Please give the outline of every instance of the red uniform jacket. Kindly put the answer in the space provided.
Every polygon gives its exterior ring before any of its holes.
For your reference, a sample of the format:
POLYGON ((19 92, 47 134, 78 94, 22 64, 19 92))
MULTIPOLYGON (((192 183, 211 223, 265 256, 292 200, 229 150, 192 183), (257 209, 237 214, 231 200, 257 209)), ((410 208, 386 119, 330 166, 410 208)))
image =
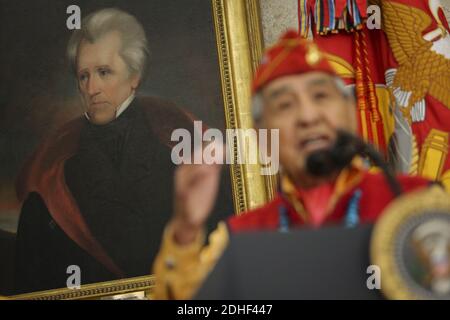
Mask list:
MULTIPOLYGON (((361 190, 361 196, 358 201, 359 223, 371 223, 375 221, 382 212, 385 207, 394 199, 394 197, 384 177, 381 173, 376 173, 364 172, 360 182, 340 197, 331 213, 324 220, 323 225, 344 223, 346 213, 349 208, 350 201, 356 190, 361 190)), ((291 203, 279 193, 272 201, 262 207, 256 209, 239 216, 233 216, 228 221, 228 225, 231 232, 249 231, 256 230, 276 230, 280 228, 280 210, 286 207, 291 227, 298 227, 304 225, 305 221, 301 217, 296 211, 291 203)), ((425 187, 432 182, 421 177, 403 176, 399 176, 398 180, 405 193, 414 190, 425 187)))

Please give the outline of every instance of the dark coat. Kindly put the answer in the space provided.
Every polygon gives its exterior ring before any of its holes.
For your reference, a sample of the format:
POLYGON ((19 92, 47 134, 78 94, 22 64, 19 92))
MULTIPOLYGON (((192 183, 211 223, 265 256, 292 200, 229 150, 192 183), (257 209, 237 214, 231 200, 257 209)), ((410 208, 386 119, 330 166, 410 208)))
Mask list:
POLYGON ((69 265, 78 265, 81 270, 81 284, 149 274, 153 260, 159 247, 163 228, 172 213, 172 186, 174 166, 170 156, 170 134, 174 128, 185 128, 193 132, 192 118, 171 104, 155 98, 136 99, 115 121, 103 126, 93 125, 83 117, 74 120, 40 146, 26 166, 18 182, 18 194, 24 201, 21 212, 17 236, 16 267, 16 289, 17 293, 64 287, 69 276, 66 271, 69 265))

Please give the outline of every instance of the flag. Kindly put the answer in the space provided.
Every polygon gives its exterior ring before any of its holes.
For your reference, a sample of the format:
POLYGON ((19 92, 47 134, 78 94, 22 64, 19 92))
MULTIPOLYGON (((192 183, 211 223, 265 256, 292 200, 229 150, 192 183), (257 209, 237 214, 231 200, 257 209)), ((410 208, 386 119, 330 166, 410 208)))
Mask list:
POLYGON ((348 85, 354 86, 357 100, 357 108, 360 132, 364 139, 372 143, 383 153, 398 172, 421 175, 433 180, 439 180, 450 191, 450 157, 449 150, 450 122, 450 41, 449 28, 439 0, 385 0, 369 1, 347 0, 298 0, 299 28, 302 35, 306 37, 311 33, 317 43, 328 52, 335 66, 348 85), (372 5, 376 5, 381 11, 381 29, 368 29, 367 24, 367 10, 372 5))

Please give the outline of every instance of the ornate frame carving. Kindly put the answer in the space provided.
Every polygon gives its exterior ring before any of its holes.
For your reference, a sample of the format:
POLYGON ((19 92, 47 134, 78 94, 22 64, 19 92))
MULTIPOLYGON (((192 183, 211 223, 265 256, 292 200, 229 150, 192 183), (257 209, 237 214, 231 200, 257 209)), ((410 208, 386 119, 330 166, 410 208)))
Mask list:
MULTIPOLYGON (((250 83, 255 69, 261 57, 263 44, 260 21, 260 11, 259 0, 211 0, 216 38, 223 96, 226 127, 231 129, 240 128, 246 129, 253 126, 250 109, 251 103, 250 83)), ((65 299, 93 299, 132 292, 145 291, 146 295, 151 298, 152 289, 155 283, 155 279, 153 275, 91 284, 83 286, 79 289, 59 289, 28 293, 10 297, 16 299, 48 300, 65 299)), ((235 211, 237 214, 264 203, 273 197, 276 184, 276 176, 260 176, 260 165, 253 165, 233 164, 231 168, 232 187, 235 211)))
MULTIPOLYGON (((240 128, 245 129, 252 128, 253 124, 251 116, 251 94, 250 85, 253 74, 262 56, 263 44, 259 0, 212 0, 217 46, 219 59, 226 120, 226 127, 232 129, 240 128)), ((276 177, 269 176, 265 177, 261 175, 259 165, 250 165, 232 164, 231 169, 231 174, 235 207, 235 212, 240 213, 266 202, 272 198, 274 193, 276 177)), ((232 154, 236 154, 236 150, 232 150, 232 154)))

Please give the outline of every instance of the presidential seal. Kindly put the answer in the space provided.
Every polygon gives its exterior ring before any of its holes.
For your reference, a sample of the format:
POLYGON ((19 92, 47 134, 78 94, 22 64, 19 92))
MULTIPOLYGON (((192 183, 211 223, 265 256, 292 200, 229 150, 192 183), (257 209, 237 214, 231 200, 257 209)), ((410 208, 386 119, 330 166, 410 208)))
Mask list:
POLYGON ((434 186, 423 190, 403 196, 394 201, 388 206, 380 219, 375 226, 371 241, 371 255, 372 263, 379 266, 381 270, 381 290, 388 299, 450 299, 450 195, 438 186, 434 186))

